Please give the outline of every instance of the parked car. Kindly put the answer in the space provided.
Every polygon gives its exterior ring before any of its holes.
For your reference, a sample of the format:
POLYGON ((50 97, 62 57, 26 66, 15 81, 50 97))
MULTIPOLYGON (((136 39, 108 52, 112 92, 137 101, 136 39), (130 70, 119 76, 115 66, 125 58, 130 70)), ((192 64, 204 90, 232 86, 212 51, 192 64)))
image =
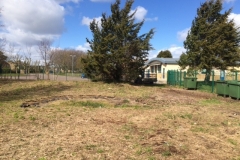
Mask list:
POLYGON ((81 78, 87 78, 87 77, 83 72, 81 75, 81 78))

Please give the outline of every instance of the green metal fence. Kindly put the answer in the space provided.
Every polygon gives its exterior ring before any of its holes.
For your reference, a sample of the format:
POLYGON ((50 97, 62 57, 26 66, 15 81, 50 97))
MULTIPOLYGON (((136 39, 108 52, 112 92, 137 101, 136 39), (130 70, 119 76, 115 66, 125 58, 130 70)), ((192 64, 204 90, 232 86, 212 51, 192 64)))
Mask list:
POLYGON ((167 84, 170 85, 176 85, 183 86, 184 77, 186 77, 186 73, 185 71, 173 70, 169 70, 167 73, 167 84))
POLYGON ((223 76, 225 77, 223 79, 222 74, 215 74, 214 70, 213 72, 212 70, 211 73, 209 81, 206 81, 205 78, 206 74, 201 72, 193 71, 190 77, 187 73, 186 71, 176 70, 169 70, 167 73, 167 84, 169 85, 180 86, 184 86, 184 78, 192 77, 197 78, 197 88, 198 90, 202 90, 210 92, 215 92, 215 85, 217 81, 224 81, 222 80, 229 81, 233 80, 237 81, 240 80, 240 76, 239 72, 235 71, 236 72, 229 72, 223 76))

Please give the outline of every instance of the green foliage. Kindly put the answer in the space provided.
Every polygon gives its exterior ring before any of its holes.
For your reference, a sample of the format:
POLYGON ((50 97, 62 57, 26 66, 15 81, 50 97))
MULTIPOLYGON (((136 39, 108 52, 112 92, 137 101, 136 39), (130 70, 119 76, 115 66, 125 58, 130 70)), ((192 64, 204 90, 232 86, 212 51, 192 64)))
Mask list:
POLYGON ((59 152, 63 150, 62 147, 58 147, 56 150, 59 152))
MULTIPOLYGON (((0 51, 0 73, 3 72, 3 64, 4 62, 7 58, 1 50, 0 51)), ((1 42, 1 38, 0 40, 1 42)), ((1 49, 1 48, 0 47, 0 49, 1 49)))
POLYGON ((81 106, 93 108, 100 108, 104 107, 104 104, 102 103, 91 101, 71 101, 70 104, 72 106, 81 106))
POLYGON ((192 114, 188 113, 184 113, 186 114, 181 114, 180 117, 184 119, 192 119, 192 114))
POLYGON ((204 105, 214 105, 222 103, 217 99, 205 99, 207 100, 202 100, 200 103, 204 105))
POLYGON ((98 146, 91 144, 90 145, 86 145, 85 148, 87 150, 93 150, 98 146))
POLYGON ((10 73, 11 71, 11 69, 9 68, 2 68, 2 72, 0 72, 1 73, 10 73))
POLYGON ((170 151, 164 151, 163 153, 162 151, 162 156, 167 157, 171 156, 172 155, 170 151))
POLYGON ((188 65, 189 64, 188 61, 188 56, 184 53, 183 52, 180 56, 180 58, 178 62, 178 63, 181 68, 181 69, 185 69, 188 65))
POLYGON ((236 146, 237 145, 237 141, 232 139, 228 139, 228 142, 232 143, 231 144, 236 146))
POLYGON ((31 121, 35 121, 36 119, 37 118, 31 115, 29 118, 31 121))
POLYGON ((198 132, 207 133, 209 130, 205 128, 201 127, 192 127, 191 130, 193 132, 198 132))
POLYGON ((164 50, 166 51, 161 51, 158 53, 157 58, 172 58, 172 55, 170 51, 168 50, 164 50))
POLYGON ((8 57, 4 55, 4 54, 0 49, 0 65, 1 63, 1 62, 5 61, 7 58, 8 57))
POLYGON ((187 71, 187 73, 186 73, 188 77, 195 77, 196 75, 196 70, 195 70, 192 68, 188 68, 187 71))
POLYGON ((93 80, 111 81, 130 81, 136 78, 141 72, 141 68, 144 64, 144 60, 148 57, 148 50, 153 49, 149 43, 150 39, 152 38, 154 33, 152 28, 148 33, 138 36, 139 33, 144 21, 138 22, 140 23, 135 23, 134 16, 135 12, 131 15, 131 8, 134 1, 132 0, 127 0, 123 9, 120 9, 120 0, 116 0, 116 2, 111 5, 111 10, 112 14, 108 16, 104 13, 102 14, 101 23, 101 28, 95 20, 90 24, 90 29, 93 35, 93 39, 91 40, 87 39, 87 41, 90 45, 91 50, 88 50, 87 57, 82 59, 83 65, 84 66, 83 70, 86 76, 93 80))
POLYGON ((212 68, 218 68, 223 70, 230 66, 237 66, 236 61, 240 60, 240 56, 238 52, 238 48, 240 43, 240 36, 239 27, 236 27, 233 20, 228 20, 229 15, 232 11, 231 9, 224 12, 222 12, 222 0, 208 0, 202 4, 197 10, 197 15, 193 21, 191 28, 184 43, 184 46, 186 50, 186 57, 184 54, 181 56, 179 65, 184 68, 188 66, 195 69, 206 69, 209 75, 212 68))

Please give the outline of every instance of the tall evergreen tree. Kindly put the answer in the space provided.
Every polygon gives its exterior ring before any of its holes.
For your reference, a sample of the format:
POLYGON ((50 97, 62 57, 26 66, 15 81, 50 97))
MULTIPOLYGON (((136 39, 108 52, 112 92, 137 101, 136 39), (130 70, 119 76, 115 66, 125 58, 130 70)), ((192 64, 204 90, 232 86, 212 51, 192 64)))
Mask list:
POLYGON ((160 51, 158 55, 157 54, 157 58, 172 58, 172 55, 170 51, 168 50, 164 50, 166 51, 160 51))
POLYGON ((154 33, 152 28, 148 33, 138 36, 141 28, 145 21, 142 21, 136 24, 134 18, 135 12, 131 14, 131 7, 135 0, 127 0, 123 9, 120 9, 120 0, 116 0, 116 2, 111 5, 111 10, 112 14, 108 16, 104 13, 102 14, 101 23, 101 28, 95 20, 90 24, 90 29, 93 35, 93 39, 91 40, 87 39, 87 41, 90 45, 91 50, 89 50, 86 58, 82 59, 84 66, 84 71, 89 78, 99 80, 118 81, 122 80, 129 81, 137 77, 144 63, 145 58, 147 58, 148 54, 148 50, 153 49, 149 42, 152 37, 154 33))
POLYGON ((2 65, 7 58, 1 50, 0 51, 0 74, 2 71, 2 65))
POLYGON ((186 68, 188 65, 189 64, 187 55, 184 53, 183 52, 180 56, 180 58, 178 62, 179 66, 181 66, 181 69, 186 69, 186 68))
POLYGON ((225 69, 229 66, 236 66, 236 61, 239 60, 239 54, 237 54, 237 49, 240 44, 240 35, 239 28, 237 28, 232 20, 228 20, 228 17, 232 10, 230 9, 222 13, 222 0, 209 0, 199 6, 201 7, 197 9, 197 15, 193 21, 191 28, 184 43, 184 46, 186 50, 187 60, 187 64, 190 68, 199 69, 206 69, 208 75, 210 75, 212 68, 225 69))

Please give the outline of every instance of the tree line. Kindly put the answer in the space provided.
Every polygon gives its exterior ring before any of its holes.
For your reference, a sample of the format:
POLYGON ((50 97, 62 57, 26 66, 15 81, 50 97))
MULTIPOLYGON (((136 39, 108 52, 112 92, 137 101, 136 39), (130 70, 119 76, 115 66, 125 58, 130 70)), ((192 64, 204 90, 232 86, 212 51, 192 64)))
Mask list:
POLYGON ((81 59, 86 56, 85 52, 73 49, 68 49, 52 48, 51 41, 45 39, 39 42, 37 49, 31 46, 27 46, 24 48, 16 48, 14 45, 10 44, 7 45, 6 39, 0 39, 0 73, 14 73, 19 74, 22 69, 25 74, 36 73, 43 73, 47 74, 49 80, 49 72, 55 72, 55 74, 65 74, 70 71, 76 73, 82 72, 83 65, 82 67, 81 59), (34 60, 33 55, 36 51, 41 58, 38 60, 34 60), (14 66, 14 70, 11 69, 10 66, 5 64, 4 62, 8 62, 8 64, 12 64, 14 66))

